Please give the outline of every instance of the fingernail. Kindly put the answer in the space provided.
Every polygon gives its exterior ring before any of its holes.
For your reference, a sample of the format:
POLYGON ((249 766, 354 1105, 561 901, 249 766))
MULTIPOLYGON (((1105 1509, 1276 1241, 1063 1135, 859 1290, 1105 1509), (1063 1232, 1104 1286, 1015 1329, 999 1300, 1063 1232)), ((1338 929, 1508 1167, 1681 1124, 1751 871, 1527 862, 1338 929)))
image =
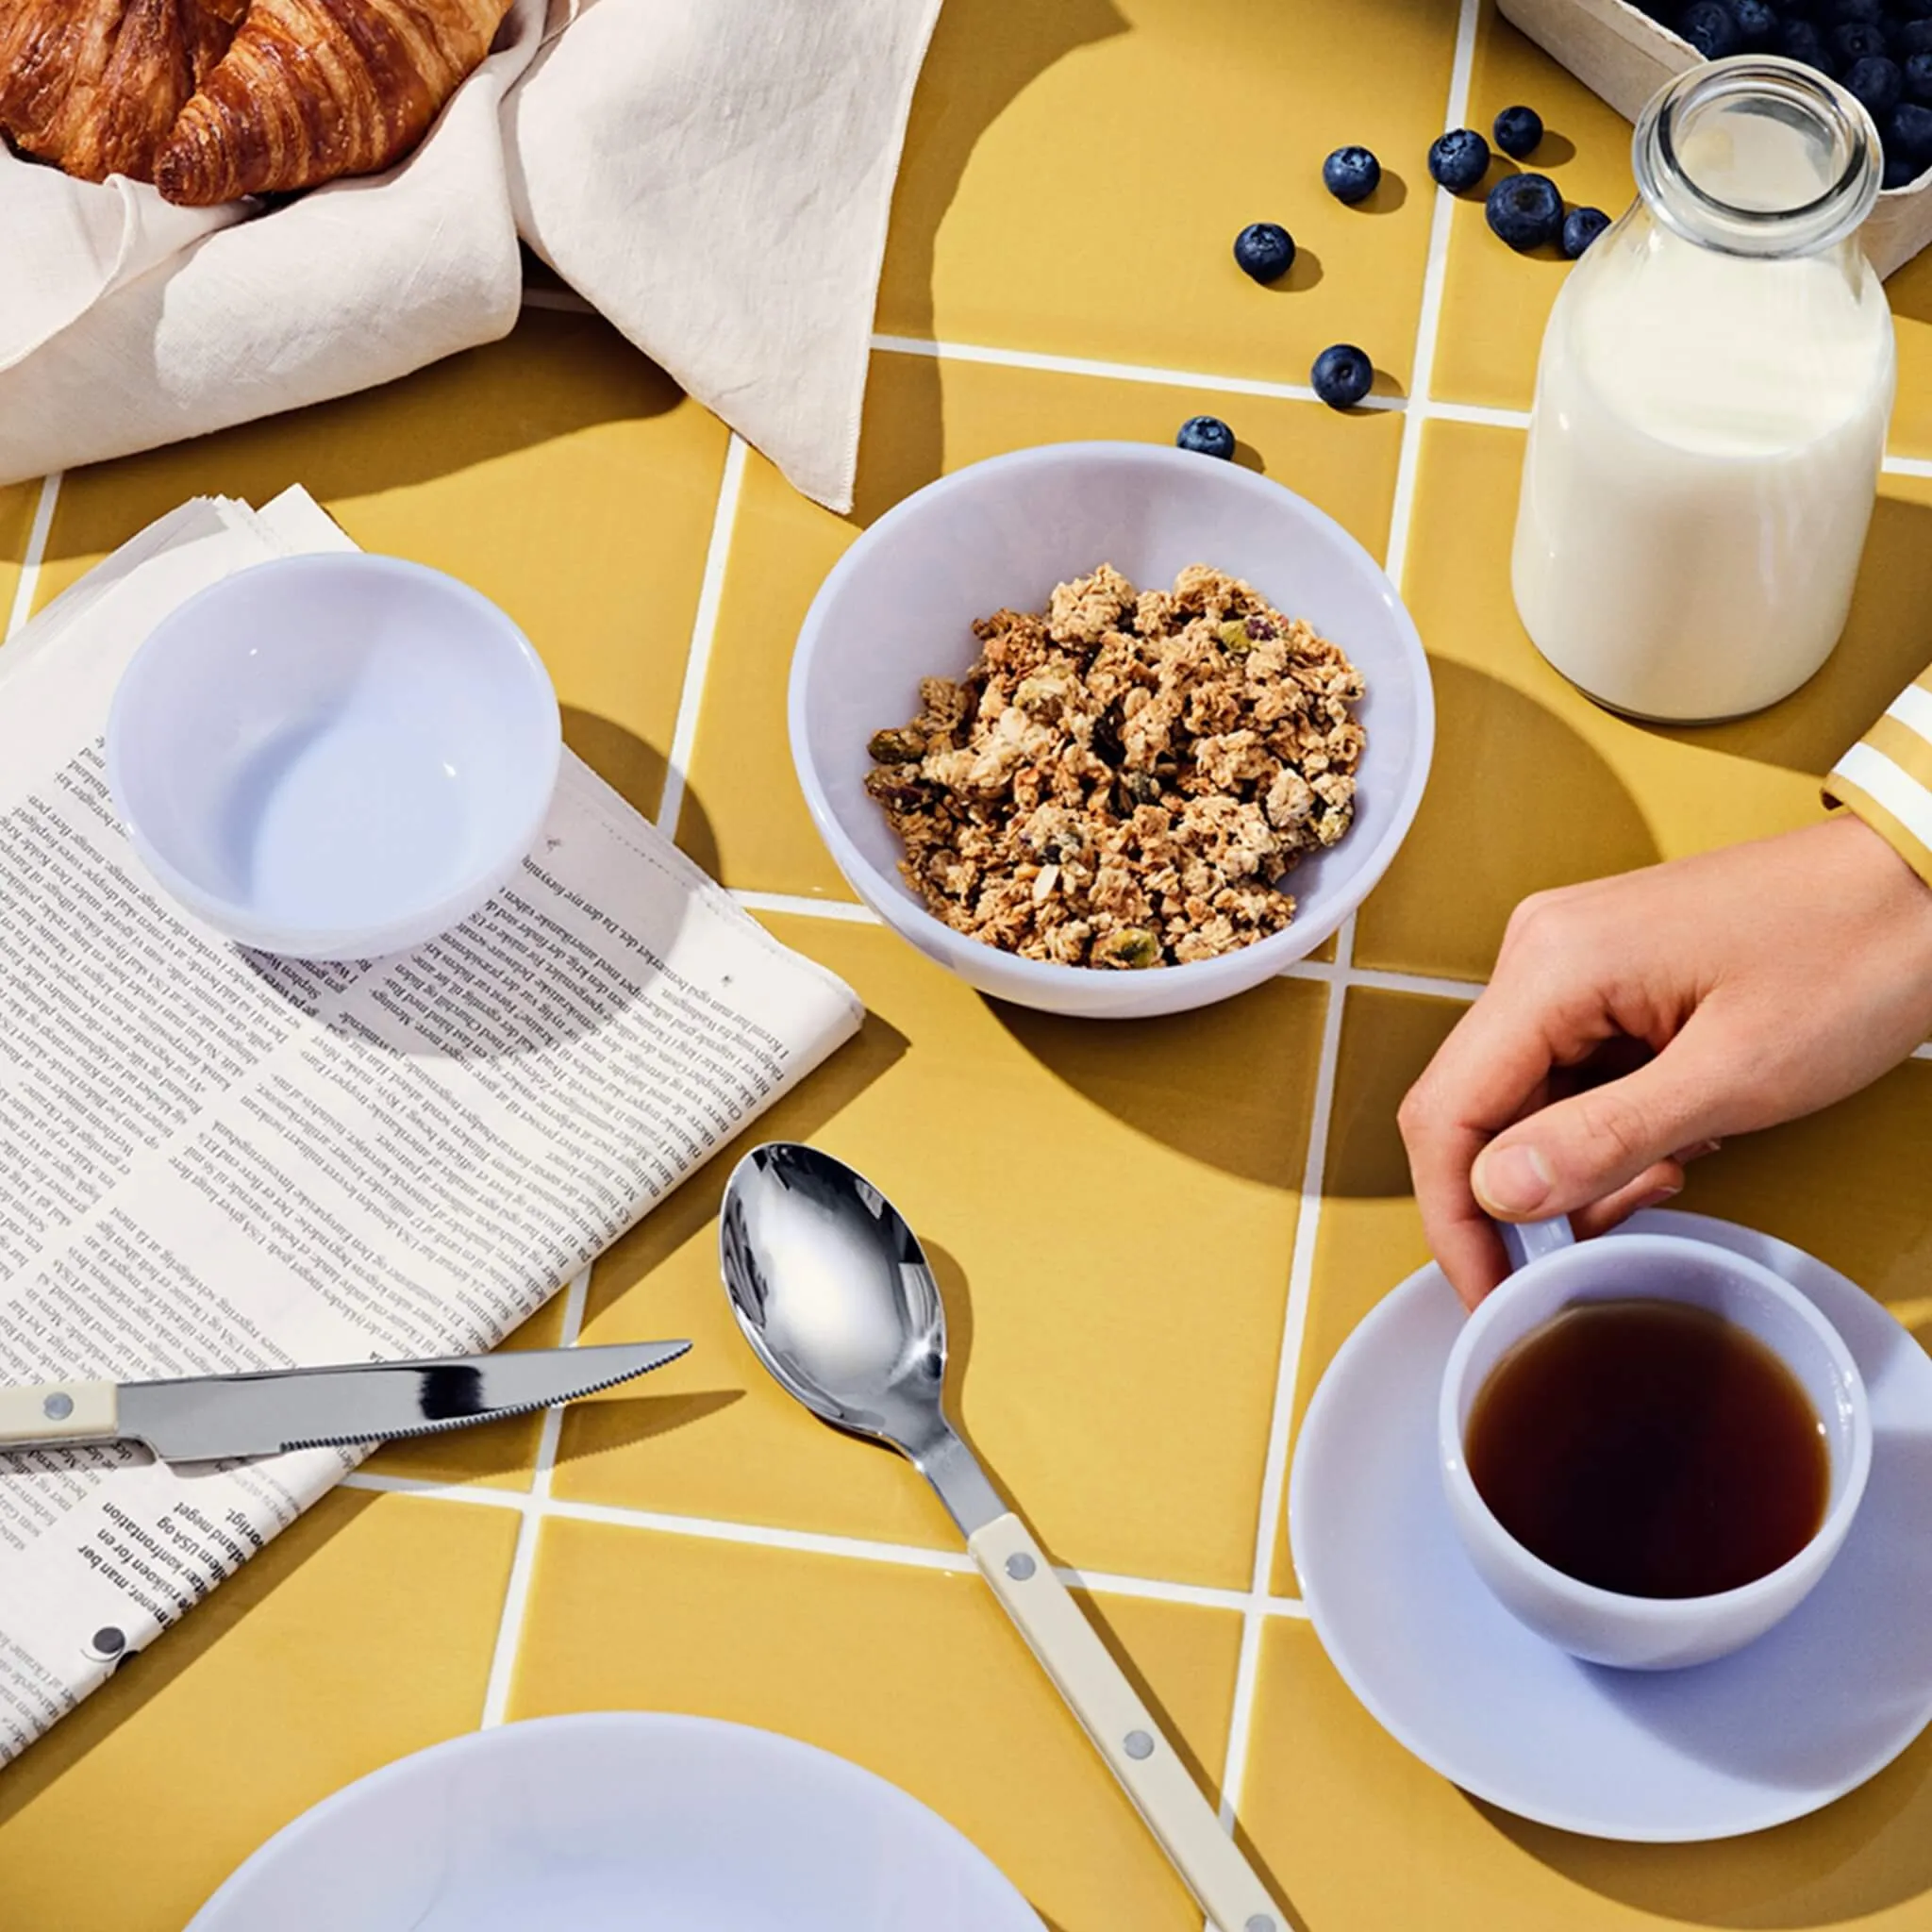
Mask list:
POLYGON ((1533 1146, 1520 1144, 1507 1148, 1487 1148, 1478 1158, 1473 1171, 1472 1184, 1481 1205, 1490 1212, 1507 1215, 1523 1215, 1534 1212, 1549 1195, 1553 1178, 1545 1160, 1533 1146))
POLYGON ((1681 1186, 1664 1185, 1657 1188, 1640 1199, 1632 1212, 1657 1207, 1670 1200, 1682 1191, 1681 1186))
POLYGON ((1677 1152, 1673 1158, 1680 1163, 1694 1160, 1707 1156, 1721 1149, 1723 1142, 1716 1139, 1706 1139, 1692 1143, 1677 1152))

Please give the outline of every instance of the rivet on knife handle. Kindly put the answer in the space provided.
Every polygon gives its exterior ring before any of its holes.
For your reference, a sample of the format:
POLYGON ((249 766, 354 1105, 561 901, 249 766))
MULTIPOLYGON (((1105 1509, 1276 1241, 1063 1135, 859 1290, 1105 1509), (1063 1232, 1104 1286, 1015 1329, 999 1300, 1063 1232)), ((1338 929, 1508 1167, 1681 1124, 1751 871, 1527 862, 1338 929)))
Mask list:
POLYGON ((0 1389, 0 1450, 111 1441, 119 1437, 117 1385, 106 1381, 0 1389))

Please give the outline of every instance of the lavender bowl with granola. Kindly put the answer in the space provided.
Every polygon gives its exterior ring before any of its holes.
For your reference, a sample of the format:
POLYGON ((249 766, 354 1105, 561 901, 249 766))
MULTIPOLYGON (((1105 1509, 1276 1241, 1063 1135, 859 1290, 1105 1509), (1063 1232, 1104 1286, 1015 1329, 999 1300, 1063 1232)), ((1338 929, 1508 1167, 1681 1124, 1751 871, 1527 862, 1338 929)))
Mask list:
POLYGON ((908 497, 863 534, 824 582, 802 629, 792 666, 789 720, 795 764, 813 820, 856 894, 896 932, 987 994, 1043 1009, 1092 1017, 1137 1017, 1185 1010, 1245 991, 1311 952, 1339 928, 1387 869, 1419 806, 1433 748, 1434 704, 1422 643, 1389 578, 1346 531, 1290 491, 1237 466, 1151 444, 1095 442, 1033 448, 970 466, 908 497))

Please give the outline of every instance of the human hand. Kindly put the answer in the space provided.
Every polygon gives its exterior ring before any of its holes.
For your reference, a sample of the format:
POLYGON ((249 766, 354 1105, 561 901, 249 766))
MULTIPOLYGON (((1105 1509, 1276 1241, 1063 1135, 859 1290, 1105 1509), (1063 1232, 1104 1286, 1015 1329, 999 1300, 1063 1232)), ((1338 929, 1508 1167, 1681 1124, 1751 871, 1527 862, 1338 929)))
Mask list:
POLYGON ((1861 1089, 1909 1055, 1932 1031, 1932 892, 1877 834, 1849 812, 1799 831, 1525 899, 1510 919, 1491 982, 1405 1099, 1398 1117, 1430 1246, 1465 1304, 1473 1307, 1508 1271, 1492 1220, 1525 1221, 1570 1213, 1580 1236, 1598 1233, 1681 1188, 1684 1164, 1727 1136, 1803 1116, 1861 1089), (1575 1092, 1577 1070, 1632 1044, 1648 1055, 1633 1072, 1575 1092))

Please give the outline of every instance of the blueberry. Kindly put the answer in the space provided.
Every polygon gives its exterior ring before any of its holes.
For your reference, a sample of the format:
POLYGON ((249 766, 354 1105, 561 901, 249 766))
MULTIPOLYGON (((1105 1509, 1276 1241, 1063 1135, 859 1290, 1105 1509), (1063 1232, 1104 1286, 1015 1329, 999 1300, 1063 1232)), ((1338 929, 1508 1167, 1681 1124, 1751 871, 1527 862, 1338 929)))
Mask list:
POLYGON ((1499 238, 1518 252, 1525 252, 1557 240, 1564 219, 1561 196, 1548 177, 1535 173, 1521 173, 1507 177, 1496 184, 1487 198, 1486 212, 1490 226, 1499 238))
POLYGON ((1837 24, 1881 25, 1885 19, 1886 8, 1883 0, 1832 0, 1829 9, 1830 18, 1837 24))
POLYGON ((1318 398, 1332 408, 1342 410, 1358 403, 1369 393, 1373 379, 1373 366, 1368 356, 1357 346, 1341 342, 1324 349, 1313 362, 1310 380, 1318 398))
POLYGON ((1862 58, 1885 57, 1890 43, 1882 27, 1861 23, 1851 23, 1836 26, 1831 34, 1828 44, 1834 58, 1847 68, 1862 58))
POLYGON ((1249 225, 1241 231, 1233 244, 1234 258, 1242 271, 1258 282, 1269 283, 1279 279, 1292 265, 1296 251, 1293 240, 1285 228, 1274 223, 1261 222, 1249 225))
POLYGON ((1460 192, 1475 186, 1487 173, 1491 158, 1490 145, 1477 131, 1462 127, 1441 135, 1432 143, 1427 156, 1427 169, 1435 182, 1453 192, 1460 192))
POLYGON ((1932 20, 1907 22, 1897 29, 1893 41, 1894 57, 1903 59, 1923 54, 1932 53, 1932 20))
POLYGON ((1776 51, 1786 58, 1828 74, 1833 70, 1823 35, 1815 24, 1805 20, 1787 20, 1780 29, 1775 43, 1776 51))
POLYGON ((1374 192, 1381 177, 1380 165, 1374 154, 1362 146, 1351 145, 1337 149, 1326 158, 1323 165, 1323 179, 1330 193, 1345 204, 1358 203, 1374 192))
POLYGON ((1882 175, 1882 189, 1889 191, 1908 188, 1917 178, 1920 171, 1909 160, 1894 156, 1886 158, 1882 175))
POLYGON ((1768 0, 1729 0, 1739 34, 1740 47, 1747 52, 1767 49, 1774 43, 1780 25, 1780 15, 1768 0))
POLYGON ((1740 43, 1738 26, 1730 8, 1720 0, 1695 0, 1682 11, 1676 25, 1676 32, 1707 58, 1721 58, 1738 53, 1740 43))
POLYGON ((1885 126, 1884 144, 1888 160, 1895 158, 1909 162, 1918 171, 1932 163, 1932 108, 1907 102, 1896 108, 1885 126))
POLYGON ((1224 459, 1231 459, 1236 450, 1236 439, 1233 431, 1223 420, 1210 415, 1199 415, 1185 421, 1175 435, 1175 444, 1179 449, 1224 459))
POLYGON ((1897 63, 1881 56, 1857 59, 1842 75, 1842 84, 1874 117, 1881 119, 1899 104, 1903 91, 1903 76, 1897 63))
POLYGON ((1506 108, 1496 115, 1492 128, 1495 143, 1504 153, 1513 158, 1522 159, 1532 154, 1542 139, 1544 128, 1541 116, 1529 107, 1518 105, 1506 108))
POLYGON ((1903 73, 1905 92, 1914 101, 1932 104, 1932 52, 1911 55, 1905 63, 1903 73))
POLYGON ((1591 206, 1581 206, 1572 209, 1564 218, 1560 233, 1560 246, 1565 258, 1577 259, 1610 225, 1610 218, 1601 209, 1591 206))

